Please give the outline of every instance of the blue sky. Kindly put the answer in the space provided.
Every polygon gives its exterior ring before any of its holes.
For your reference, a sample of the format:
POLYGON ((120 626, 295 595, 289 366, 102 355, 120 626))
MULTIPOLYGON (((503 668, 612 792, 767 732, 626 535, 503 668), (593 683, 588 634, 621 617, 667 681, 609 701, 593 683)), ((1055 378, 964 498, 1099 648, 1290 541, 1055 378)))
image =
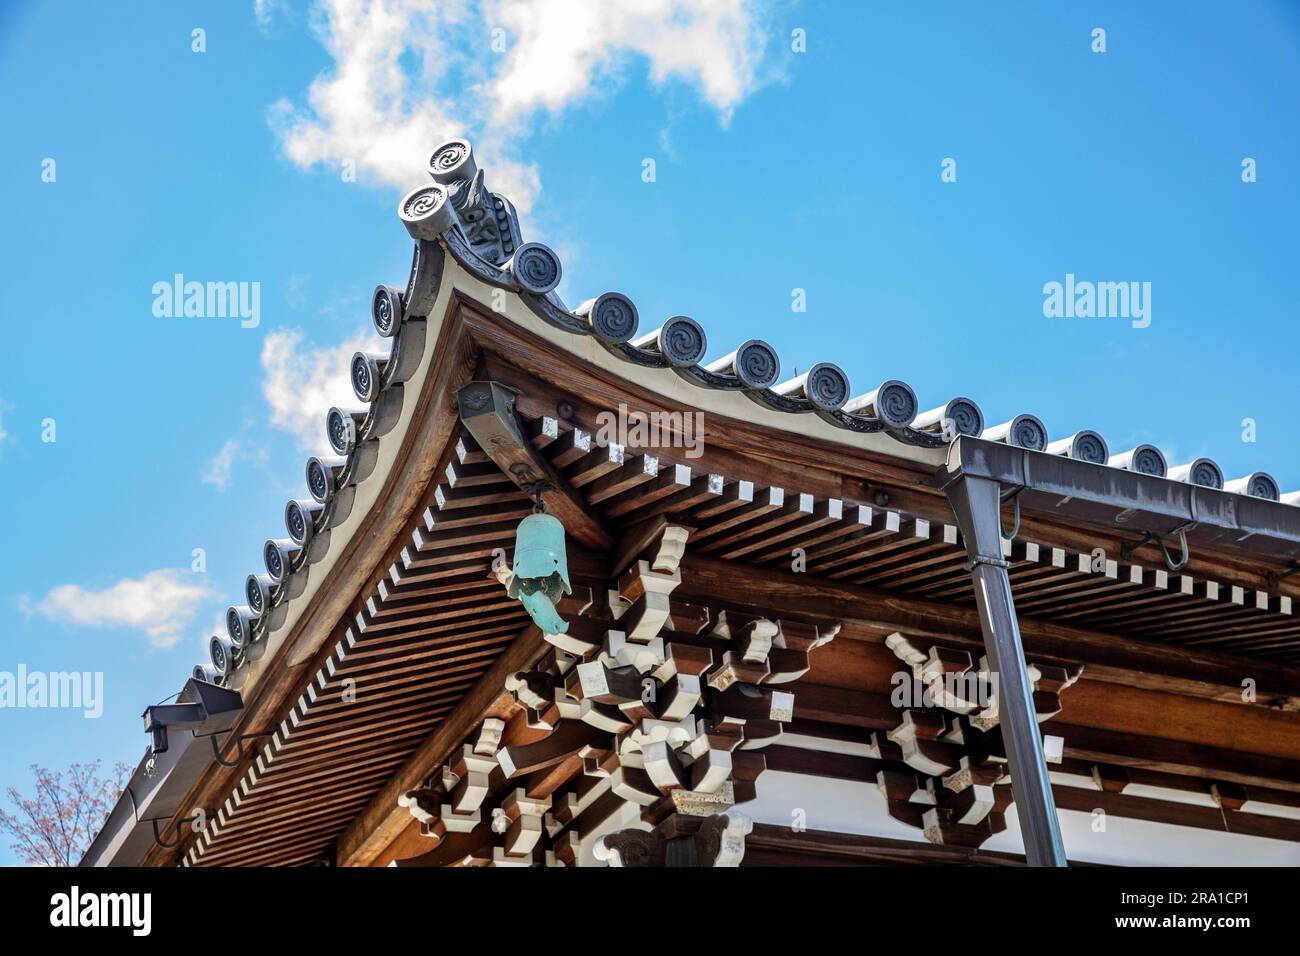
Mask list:
POLYGON ((27 764, 139 760, 141 709, 179 689, 214 622, 237 597, 266 537, 280 535, 284 500, 304 494, 303 463, 324 445, 320 426, 340 365, 366 336, 369 294, 377 282, 404 283, 410 244, 393 208, 437 142, 464 131, 479 145, 490 186, 522 199, 524 233, 561 251, 568 303, 612 289, 630 294, 647 323, 682 312, 703 321, 715 356, 756 335, 775 344, 787 368, 835 360, 861 391, 901 377, 929 408, 961 393, 977 399, 992 423, 1028 410, 1058 436, 1094 427, 1116 451, 1152 441, 1178 461, 1209 454, 1231 477, 1266 469, 1288 490, 1300 489, 1295 282, 1300 220, 1300 5, 1292 3, 950 3, 734 2, 647 20, 611 1, 594 13, 542 11, 533 0, 437 5, 409 0, 330 0, 329 5, 249 2, 7 3, 0 7, 0 88, 6 90, 0 192, 7 226, 0 235, 5 353, 0 369, 1 670, 103 672, 103 716, 91 720, 72 710, 0 709, 0 785, 28 785, 27 764), (1043 283, 1078 278, 1151 283, 1151 326, 1136 330, 1127 319, 1044 318, 1043 283), (192 280, 260 283, 260 320, 155 317, 151 287, 179 273, 192 280), (806 289, 807 313, 791 312, 794 288, 806 289), (957 182, 940 181, 943 159, 956 160, 957 182), (1256 160, 1257 182, 1242 182, 1244 158, 1256 160), (1106 29, 1106 52, 1091 51, 1096 27, 1106 29), (206 572, 191 571, 193 549, 204 549, 206 572), (806 52, 790 49, 795 29, 806 32, 806 52), (655 160, 655 182, 642 181, 644 159, 655 160), (193 52, 193 29, 204 29, 205 52, 193 52), (1242 441, 1245 418, 1256 422, 1255 442, 1242 441))

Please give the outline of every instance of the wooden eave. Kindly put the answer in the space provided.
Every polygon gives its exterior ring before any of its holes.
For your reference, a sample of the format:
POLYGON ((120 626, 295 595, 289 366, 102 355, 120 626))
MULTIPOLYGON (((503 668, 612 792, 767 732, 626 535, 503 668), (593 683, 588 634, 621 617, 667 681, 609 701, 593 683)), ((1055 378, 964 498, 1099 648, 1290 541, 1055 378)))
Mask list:
MULTIPOLYGON (((701 457, 673 459, 674 449, 625 449, 626 455, 653 454, 662 469, 675 465, 799 497, 887 516, 862 551, 861 574, 835 579, 791 574, 777 545, 738 554, 752 539, 722 548, 688 546, 682 594, 716 605, 836 619, 844 624, 843 647, 869 646, 873 669, 837 671, 863 680, 852 688, 822 684, 816 667, 795 718, 838 725, 884 728, 892 717, 861 718, 879 706, 883 637, 896 630, 977 650, 980 641, 960 544, 951 533, 952 512, 937 485, 943 451, 903 446, 887 436, 841 432, 816 419, 772 412, 735 393, 710 393, 681 384, 667 369, 642 370, 634 380, 596 344, 547 327, 510 296, 504 313, 486 307, 491 289, 448 258, 438 319, 430 315, 429 355, 400 434, 383 439, 393 452, 348 527, 336 530, 337 557, 313 572, 314 584, 243 686, 246 708, 238 733, 283 735, 303 720, 302 701, 324 674, 341 673, 350 632, 378 604, 392 622, 437 613, 438 592, 407 599, 391 578, 458 449, 456 389, 478 376, 517 388, 517 412, 527 422, 596 431, 597 414, 624 406, 644 412, 704 412, 704 447, 701 457), (833 706, 817 706, 832 691, 833 706)), ((1293 715, 1276 712, 1300 704, 1300 630, 1288 605, 1300 595, 1300 577, 1270 582, 1286 561, 1252 557, 1246 550, 1197 546, 1179 575, 1165 573, 1157 546, 1148 542, 1117 561, 1136 534, 1026 511, 1012 554, 1012 581, 1024 581, 1022 625, 1027 655, 1043 660, 1083 663, 1090 695, 1128 694, 1121 718, 1107 719, 1104 705, 1088 711, 1087 742, 1073 758, 1297 791, 1300 779, 1284 765, 1298 756, 1293 715), (1158 705, 1189 709, 1191 723, 1174 736, 1142 716, 1158 705), (1100 546, 1117 566, 1115 574, 1083 572, 1077 560, 1100 546), (1258 704, 1243 707, 1239 689, 1243 674, 1260 684, 1258 704), (1180 747, 1178 759, 1161 762, 1153 753, 1166 739, 1180 747), (1080 602, 1096 602, 1096 614, 1079 619, 1080 602), (1235 738, 1223 736, 1225 717, 1237 728, 1235 738), (1141 584, 1119 573, 1144 572, 1141 584)), ((395 797, 435 770, 490 714, 515 717, 501 692, 503 677, 534 662, 547 649, 538 632, 506 613, 480 666, 431 712, 421 713, 426 688, 410 687, 384 725, 366 711, 325 722, 320 740, 299 733, 284 759, 291 772, 276 785, 288 791, 257 804, 249 793, 232 803, 272 743, 259 738, 235 768, 215 765, 196 783, 178 818, 195 806, 227 810, 231 849, 222 851, 220 834, 196 861, 307 863, 335 844, 339 863, 386 862, 393 842, 419 843, 395 797), (341 785, 329 756, 367 725, 392 734, 405 722, 420 732, 394 739, 373 771, 341 785)), ((636 522, 644 481, 593 505, 603 512, 622 509, 610 527, 623 533, 636 522)), ((810 510, 781 525, 780 547, 798 547, 803 524, 814 537, 835 529, 810 510)), ((578 554, 578 576, 599 584, 602 555, 578 554)), ((165 866, 193 848, 192 838, 175 851, 156 846, 144 862, 165 866)), ((389 667, 403 668, 403 653, 422 653, 419 642, 393 654, 389 667)), ((513 536, 503 533, 475 548, 511 547, 513 536)))
MULTIPOLYGON (((1155 715, 1180 698, 1155 696, 1159 692, 1241 704, 1240 674, 1247 671, 1269 685, 1257 717, 1224 709, 1200 720, 1198 734, 1223 727, 1226 718, 1238 736, 1218 748, 1159 738, 1161 728, 1148 721, 1136 741, 1106 737, 1106 748, 1084 751, 1084 758, 1106 757, 1137 769, 1150 765, 1199 776, 1192 785, 1203 788, 1205 777, 1246 780, 1257 786, 1293 787, 1298 780, 1286 769, 1292 754, 1271 756, 1278 743, 1294 745, 1292 716, 1273 713, 1270 706, 1294 707, 1298 676, 1294 669, 1091 630, 1032 619, 1023 624, 1028 649, 1053 660, 1076 660, 1085 649, 1090 680, 1117 685, 1137 684, 1150 694, 1129 713, 1155 715), (1251 758, 1229 748, 1253 746, 1260 758, 1261 771, 1250 770, 1251 758), (1165 764, 1149 755, 1168 745, 1181 755, 1165 764)), ((811 607, 846 624, 844 636, 877 641, 898 627, 979 648, 979 623, 972 607, 921 600, 858 585, 816 581, 813 575, 790 575, 772 566, 737 575, 735 566, 712 557, 692 555, 688 544, 682 597, 706 600, 724 591, 733 597, 711 602, 718 606, 745 606, 774 613, 809 613, 811 607), (885 615, 861 609, 889 607, 885 615)), ((729 421, 710 432, 704 457, 691 463, 693 473, 724 469, 761 487, 779 473, 794 490, 842 491, 847 485, 869 492, 858 499, 880 501, 869 489, 883 489, 886 510, 904 495, 909 502, 928 500, 936 520, 951 519, 926 483, 926 469, 880 465, 863 454, 846 454, 856 474, 849 475, 824 468, 824 452, 815 459, 802 441, 747 429, 744 421, 729 421)), ((562 353, 547 351, 540 342, 520 342, 517 331, 481 315, 487 376, 519 389, 518 408, 525 418, 567 414, 566 425, 594 429, 595 413, 622 402, 640 410, 681 411, 641 389, 567 366, 562 353)), ((392 849, 373 857, 375 833, 380 833, 409 848, 420 843, 389 798, 404 786, 412 786, 461 742, 448 739, 441 750, 402 771, 401 782, 370 807, 340 840, 340 862, 384 862, 403 853, 392 849)), ((915 535, 917 514, 903 514, 893 546, 903 569, 909 567, 908 548, 915 546, 938 571, 932 576, 949 575, 958 596, 965 587, 964 557, 956 542, 915 535)), ((1052 586, 1062 587, 1062 607, 1078 601, 1076 577, 1090 587, 1115 585, 1113 578, 1079 572, 1075 551, 1070 566, 1046 567, 1052 586)), ((1082 529, 1028 519, 1023 531, 1060 544, 1093 543, 1082 529)), ((846 693, 820 712, 824 718, 841 720, 862 710, 862 699, 846 693)), ((1140 599, 1199 600, 1167 585, 1140 591, 1140 599)), ((897 716, 881 697, 879 728, 897 716)), ((1187 571, 1208 567, 1224 568, 1203 557, 1187 571)), ((816 706, 816 682, 803 693, 816 706)), ((1270 609, 1240 608, 1266 619, 1270 609)), ((1283 628, 1294 628, 1287 615, 1276 615, 1283 628)), ((1152 579, 1165 571, 1148 567, 1152 579)), ((500 697, 492 713, 502 716, 500 697)), ((627 527, 627 517, 613 525, 627 527)))

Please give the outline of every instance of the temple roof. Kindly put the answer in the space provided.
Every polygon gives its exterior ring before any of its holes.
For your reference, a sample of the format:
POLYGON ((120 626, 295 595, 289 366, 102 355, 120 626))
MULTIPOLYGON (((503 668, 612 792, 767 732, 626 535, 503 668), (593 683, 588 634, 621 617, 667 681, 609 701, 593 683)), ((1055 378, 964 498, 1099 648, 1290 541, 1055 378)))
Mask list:
POLYGON ((284 518, 289 537, 267 540, 262 552, 266 571, 249 574, 244 603, 227 610, 228 643, 212 638, 227 653, 257 639, 266 628, 265 612, 292 590, 283 585, 311 558, 311 542, 337 522, 336 491, 354 485, 372 469, 375 449, 368 444, 383 437, 394 425, 394 412, 383 393, 409 380, 425 346, 423 325, 411 330, 433 310, 444 249, 458 264, 487 285, 513 295, 547 325, 575 337, 588 337, 634 376, 648 369, 667 369, 697 389, 739 394, 762 408, 793 416, 811 415, 846 433, 885 435, 898 443, 898 455, 910 458, 909 449, 943 449, 958 436, 970 436, 1100 466, 1260 499, 1300 506, 1300 491, 1282 494, 1274 477, 1261 471, 1227 480, 1216 462, 1204 456, 1171 466, 1159 448, 1148 443, 1113 453, 1102 434, 1086 429, 1067 436, 1052 436, 1040 418, 1023 411, 990 425, 975 400, 959 395, 924 411, 912 387, 893 378, 855 396, 848 374, 835 363, 819 362, 803 373, 784 379, 777 350, 759 338, 745 340, 723 356, 710 359, 706 331, 698 321, 683 315, 673 316, 651 331, 643 331, 635 303, 625 294, 607 291, 570 309, 556 294, 563 268, 555 252, 541 243, 523 241, 516 211, 508 198, 488 191, 469 142, 455 139, 434 151, 428 165, 433 182, 413 189, 398 203, 398 216, 416 243, 407 288, 379 285, 371 301, 375 330, 393 344, 387 353, 356 352, 349 367, 359 406, 329 409, 325 427, 334 456, 309 458, 306 468, 307 497, 287 503, 284 518))
MULTIPOLYGON (((277 728, 220 806, 218 824, 193 842, 185 859, 239 862, 301 862, 314 858, 376 794, 403 789, 392 773, 492 667, 527 619, 483 574, 479 552, 507 547, 529 501, 463 429, 448 402, 444 366, 475 362, 443 320, 461 297, 491 317, 570 352, 594 375, 617 376, 674 405, 693 407, 771 433, 793 433, 823 447, 847 446, 929 477, 957 468, 978 469, 1017 489, 1017 504, 1055 516, 1157 535, 1242 551, 1275 563, 1300 556, 1300 492, 1281 495, 1276 480, 1262 471, 1230 480, 1206 457, 1170 467, 1158 448, 1145 444, 1115 454, 1094 430, 1054 438, 1033 414, 999 414, 991 426, 975 400, 959 395, 925 409, 910 386, 893 378, 857 394, 846 372, 828 361, 784 379, 776 350, 752 338, 714 359, 701 323, 680 314, 645 332, 631 297, 610 291, 570 308, 556 294, 562 270, 558 256, 543 244, 524 241, 513 204, 488 190, 469 143, 457 139, 435 150, 429 164, 432 181, 404 195, 396 211, 416 244, 406 287, 377 286, 371 319, 390 349, 355 353, 349 367, 357 404, 329 409, 324 423, 332 454, 307 460, 305 496, 284 507, 286 535, 263 544, 263 568, 248 575, 243 599, 226 612, 227 633, 210 638, 211 661, 197 666, 193 676, 250 694, 259 683, 279 682, 279 695, 258 703, 262 726, 273 713, 277 728), (359 740, 372 763, 338 786, 319 828, 282 833, 269 856, 237 835, 221 850, 216 842, 266 779, 338 734, 359 740), (339 683, 386 660, 406 662, 388 673, 385 705, 405 715, 401 740, 354 722, 338 731, 339 683), (356 553, 369 542, 398 542, 376 577, 356 553), (471 649, 429 635, 464 632, 475 627, 471 649), (414 632, 433 643, 413 659, 403 639, 414 632), (456 515, 474 512, 476 521, 458 525, 456 515)), ((855 585, 969 596, 955 527, 881 500, 878 508, 813 494, 774 473, 767 488, 745 474, 696 474, 643 448, 614 448, 603 458, 591 436, 553 412, 519 409, 530 438, 615 526, 673 507, 706 508, 699 536, 703 555, 779 569, 791 544, 819 544, 855 585), (890 554, 904 558, 880 573, 872 563, 890 554)), ((1186 600, 1208 615, 1292 615, 1289 596, 1182 577, 1166 552, 1170 572, 1146 570, 1123 554, 1103 562, 1099 580, 1108 600, 1152 600, 1142 588, 1163 591, 1161 612, 1178 617, 1186 600)), ((1097 574, 1086 551, 1007 542, 1008 558, 1070 583, 1097 574)), ((1283 641, 1274 623, 1252 619, 1236 637, 1258 644, 1261 656, 1288 664, 1300 654, 1289 622, 1283 641)), ((1069 615, 1048 597, 1043 609, 1069 615)))

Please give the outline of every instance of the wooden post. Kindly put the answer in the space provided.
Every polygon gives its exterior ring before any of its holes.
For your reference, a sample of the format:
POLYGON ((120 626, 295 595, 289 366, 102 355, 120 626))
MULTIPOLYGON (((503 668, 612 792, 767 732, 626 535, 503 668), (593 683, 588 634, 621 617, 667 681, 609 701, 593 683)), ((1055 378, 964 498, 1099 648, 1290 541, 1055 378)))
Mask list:
POLYGON ((1012 778, 1013 796, 1022 831, 1027 863, 1037 866, 1066 866, 1066 860, 1049 775, 1042 747, 1007 568, 1001 547, 1000 484, 994 480, 957 474, 945 488, 965 540, 986 652, 997 675, 999 722, 1012 778))

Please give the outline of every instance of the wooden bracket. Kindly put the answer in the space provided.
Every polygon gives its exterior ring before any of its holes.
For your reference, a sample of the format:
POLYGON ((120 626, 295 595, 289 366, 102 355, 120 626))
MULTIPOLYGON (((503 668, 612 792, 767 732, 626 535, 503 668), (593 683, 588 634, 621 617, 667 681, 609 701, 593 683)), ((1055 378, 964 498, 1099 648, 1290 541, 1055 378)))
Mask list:
POLYGON ((473 381, 457 390, 457 401, 461 420, 482 450, 504 474, 529 495, 540 497, 548 512, 564 523, 566 529, 577 541, 596 551, 611 551, 616 543, 604 529, 598 517, 544 456, 540 455, 526 438, 515 411, 515 389, 493 381, 473 381))

